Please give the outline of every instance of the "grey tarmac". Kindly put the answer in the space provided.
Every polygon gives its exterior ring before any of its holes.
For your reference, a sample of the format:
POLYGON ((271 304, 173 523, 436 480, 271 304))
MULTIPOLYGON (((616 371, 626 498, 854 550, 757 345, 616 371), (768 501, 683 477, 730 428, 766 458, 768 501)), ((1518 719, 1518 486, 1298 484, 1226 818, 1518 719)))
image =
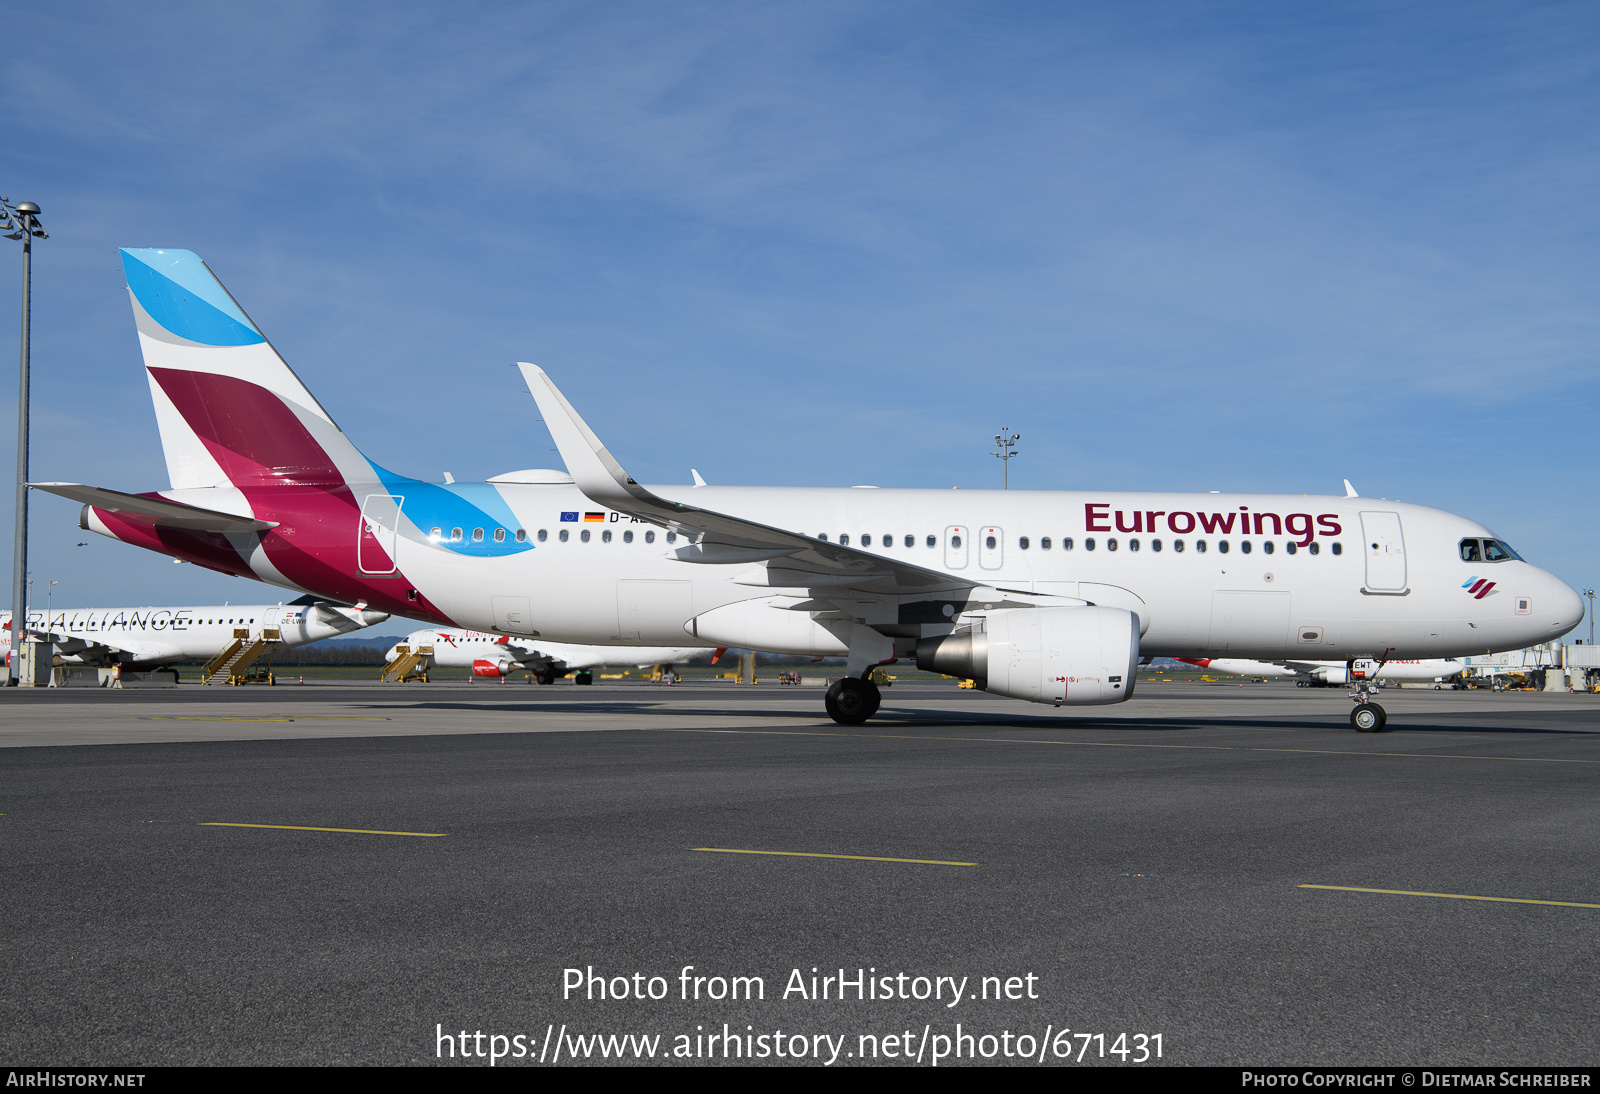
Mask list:
POLYGON ((430 684, 0 692, 0 830, 6 838, 0 1043, 8 1064, 441 1063, 437 1031, 521 1035, 535 1046, 564 1024, 570 1033, 660 1033, 665 1055, 677 1033, 830 1034, 854 1052, 862 1034, 1046 1032, 1161 1034, 1164 1064, 1587 1064, 1595 1059, 1600 1027, 1600 885, 1600 696, 1387 690, 1388 732, 1355 734, 1344 693, 1267 685, 1144 684, 1130 705, 1059 712, 929 683, 897 684, 872 722, 847 730, 824 718, 818 689, 702 683, 670 687, 598 681, 593 688, 430 684), (796 968, 807 978, 832 974, 948 978, 941 1000, 781 997, 796 968), (562 999, 564 969, 592 967, 598 975, 662 977, 667 999, 562 999), (706 978, 761 977, 765 1000, 679 999, 683 966, 706 978), (1037 998, 977 999, 982 979, 1031 976, 1037 998), (965 979, 970 994, 951 1008, 948 985, 965 979))

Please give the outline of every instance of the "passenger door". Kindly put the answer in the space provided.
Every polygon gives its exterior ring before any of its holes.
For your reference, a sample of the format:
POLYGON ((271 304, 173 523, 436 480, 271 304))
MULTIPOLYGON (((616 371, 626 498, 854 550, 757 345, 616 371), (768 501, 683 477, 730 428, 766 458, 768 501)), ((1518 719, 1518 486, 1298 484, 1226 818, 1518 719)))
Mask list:
POLYGON ((1407 571, 1402 528, 1399 514, 1392 512, 1372 512, 1362 511, 1360 515, 1364 535, 1363 548, 1366 559, 1366 589, 1376 592, 1401 592, 1406 589, 1407 571))

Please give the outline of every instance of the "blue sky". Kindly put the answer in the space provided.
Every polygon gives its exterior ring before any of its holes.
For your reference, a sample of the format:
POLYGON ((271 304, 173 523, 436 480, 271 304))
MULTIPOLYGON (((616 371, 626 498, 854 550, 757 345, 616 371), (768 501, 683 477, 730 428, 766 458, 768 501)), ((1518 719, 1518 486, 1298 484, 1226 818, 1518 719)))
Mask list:
MULTIPOLYGON (((8 153, 0 193, 40 203, 52 236, 35 251, 34 476, 143 490, 167 485, 115 249, 170 245, 199 251, 354 440, 380 463, 424 477, 475 477, 558 462, 511 362, 540 362, 640 480, 784 484, 998 486, 990 439, 1002 425, 1023 435, 1011 482, 1018 487, 1340 492, 1344 476, 1366 493, 1437 506, 1481 519, 1576 586, 1595 583, 1596 250, 1600 9, 1585 4, 313 4, 271 5, 5 5, 15 48, 0 71, 8 153)), ((268 591, 77 532, 70 503, 35 497, 34 570, 71 603, 255 599, 268 591)), ((15 294, 17 260, 0 258, 0 294, 15 294)))

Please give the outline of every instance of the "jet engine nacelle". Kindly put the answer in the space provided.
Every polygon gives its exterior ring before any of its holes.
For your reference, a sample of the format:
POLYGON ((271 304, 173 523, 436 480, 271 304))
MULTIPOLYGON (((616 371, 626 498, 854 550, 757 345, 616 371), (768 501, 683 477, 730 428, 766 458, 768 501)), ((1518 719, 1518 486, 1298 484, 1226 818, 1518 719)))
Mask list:
POLYGON ((1312 676, 1325 684, 1332 686, 1343 686, 1349 683, 1349 676, 1348 669, 1343 666, 1334 667, 1330 666, 1313 671, 1312 676))
POLYGON ((917 665, 921 669, 974 679, 987 692, 1054 705, 1101 705, 1125 701, 1133 695, 1139 653, 1140 619, 1135 613, 1119 608, 1089 605, 990 611, 976 618, 972 625, 945 636, 923 639, 917 645, 917 665))
POLYGON ((482 659, 478 659, 473 662, 472 669, 473 676, 486 677, 502 677, 508 675, 511 670, 510 663, 505 661, 482 659))

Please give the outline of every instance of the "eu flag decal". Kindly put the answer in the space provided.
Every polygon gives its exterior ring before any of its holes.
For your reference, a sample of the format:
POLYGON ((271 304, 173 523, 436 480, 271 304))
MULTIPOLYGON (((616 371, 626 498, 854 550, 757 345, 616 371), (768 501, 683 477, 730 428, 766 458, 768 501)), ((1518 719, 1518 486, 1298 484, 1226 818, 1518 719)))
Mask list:
POLYGON ((560 517, 560 522, 578 522, 580 515, 576 512, 561 512, 560 517))

